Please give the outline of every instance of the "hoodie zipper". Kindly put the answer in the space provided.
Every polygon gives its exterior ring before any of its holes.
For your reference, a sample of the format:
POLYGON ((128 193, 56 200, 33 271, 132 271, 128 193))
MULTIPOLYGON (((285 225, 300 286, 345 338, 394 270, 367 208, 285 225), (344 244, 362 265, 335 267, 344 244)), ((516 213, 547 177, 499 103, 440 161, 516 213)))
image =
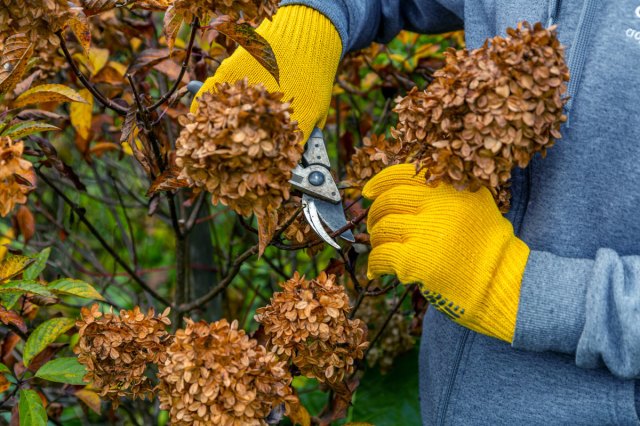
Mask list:
MULTIPOLYGON (((598 0, 584 0, 583 6, 576 31, 567 60, 567 64, 569 68, 571 77, 568 84, 567 93, 569 99, 565 107, 565 113, 567 117, 567 121, 564 125, 565 130, 570 128, 570 116, 576 94, 582 75, 587 56, 587 47, 590 40, 598 6, 598 0)), ((538 160, 534 158, 529 166, 524 169, 522 187, 522 193, 523 201, 517 215, 514 215, 514 220, 513 224, 516 231, 516 236, 520 234, 530 199, 533 176, 532 169, 538 160)), ((562 0, 549 0, 547 27, 557 23, 562 4, 562 0)))
MULTIPOLYGON (((574 38, 570 50, 567 62, 571 75, 568 85, 567 95, 569 99, 565 108, 567 119, 565 124, 565 128, 570 128, 570 116, 574 102, 578 87, 579 87, 587 57, 587 48, 591 38, 594 23, 600 3, 599 0, 584 0, 583 6, 574 38)), ((554 9, 550 14, 550 23, 555 23, 560 10, 561 0, 550 0, 554 9)))

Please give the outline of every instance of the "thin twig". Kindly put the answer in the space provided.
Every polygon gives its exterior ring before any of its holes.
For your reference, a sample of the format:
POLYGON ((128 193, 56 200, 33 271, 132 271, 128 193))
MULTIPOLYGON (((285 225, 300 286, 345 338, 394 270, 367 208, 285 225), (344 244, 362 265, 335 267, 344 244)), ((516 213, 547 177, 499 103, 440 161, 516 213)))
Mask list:
POLYGON ((112 257, 129 275, 134 281, 157 300, 167 306, 171 306, 170 302, 158 293, 136 274, 136 273, 116 252, 104 239, 101 234, 85 216, 84 210, 80 208, 62 191, 48 178, 38 168, 36 171, 37 175, 61 197, 65 202, 74 212, 82 223, 88 228, 91 233, 100 243, 103 247, 112 257))
POLYGON ((55 32, 60 41, 60 45, 63 51, 64 55, 72 70, 81 82, 85 88, 87 88, 96 99, 107 108, 112 110, 122 116, 126 116, 128 109, 110 100, 95 87, 80 70, 73 59, 66 45, 66 43, 62 34, 62 30, 55 32))
POLYGON ((409 292, 413 290, 413 286, 408 285, 405 290, 401 297, 394 307, 389 313, 385 319, 385 320, 375 336, 371 341, 367 350, 363 358, 366 359, 369 352, 386 329, 393 316, 398 311, 404 300, 408 296, 409 292))
POLYGON ((192 24, 190 39, 188 44, 185 58, 182 64, 180 72, 175 82, 173 87, 155 103, 149 107, 149 111, 152 112, 154 111, 168 100, 175 92, 178 88, 188 67, 196 35, 199 28, 199 22, 198 18, 195 18, 192 24))

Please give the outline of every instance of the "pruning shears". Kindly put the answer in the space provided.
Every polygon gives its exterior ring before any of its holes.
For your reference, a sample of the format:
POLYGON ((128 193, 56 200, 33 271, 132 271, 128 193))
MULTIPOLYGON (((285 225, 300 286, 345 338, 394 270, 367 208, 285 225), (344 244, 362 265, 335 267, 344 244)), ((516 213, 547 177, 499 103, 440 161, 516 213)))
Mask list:
MULTIPOLYGON (((302 193, 302 205, 304 216, 313 230, 320 238, 333 247, 340 251, 340 246, 330 234, 347 226, 346 216, 343 209, 341 197, 336 183, 331 173, 331 166, 323 134, 319 128, 315 128, 305 145, 305 150, 300 163, 293 170, 290 182, 293 188, 302 193)), ((186 88, 194 95, 198 92, 203 83, 198 81, 191 81, 186 88)), ((338 235, 343 239, 349 242, 356 242, 352 230, 347 230, 338 235)))

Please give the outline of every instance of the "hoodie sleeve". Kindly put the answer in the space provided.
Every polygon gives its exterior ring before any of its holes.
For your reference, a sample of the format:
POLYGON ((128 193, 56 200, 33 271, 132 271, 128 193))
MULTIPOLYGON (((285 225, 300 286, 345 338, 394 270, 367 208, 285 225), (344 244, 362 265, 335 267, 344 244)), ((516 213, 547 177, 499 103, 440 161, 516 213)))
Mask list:
POLYGON ((596 368, 604 366, 616 376, 627 379, 640 378, 640 256, 621 256, 611 249, 600 249, 594 259, 563 258, 546 252, 532 251, 523 277, 516 328, 513 344, 514 348, 537 351, 556 351, 575 355, 577 366, 585 368, 596 368))
POLYGON ((387 42, 404 29, 422 33, 438 33, 462 29, 463 2, 459 0, 282 0, 281 6, 296 4, 305 5, 315 9, 327 16, 337 29, 343 43, 343 52, 353 51, 368 46, 372 41, 387 42))

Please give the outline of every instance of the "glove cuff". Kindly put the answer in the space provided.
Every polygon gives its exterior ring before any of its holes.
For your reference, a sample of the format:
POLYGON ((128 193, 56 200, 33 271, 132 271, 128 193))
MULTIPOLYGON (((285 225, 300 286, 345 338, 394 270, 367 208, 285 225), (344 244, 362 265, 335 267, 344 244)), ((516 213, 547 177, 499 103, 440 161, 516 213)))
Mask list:
POLYGON ((496 269, 495 274, 486 293, 484 304, 486 308, 483 313, 480 322, 482 329, 475 330, 511 343, 514 335, 520 294, 521 283, 530 251, 529 247, 521 240, 514 236, 504 247, 503 256, 496 269))

